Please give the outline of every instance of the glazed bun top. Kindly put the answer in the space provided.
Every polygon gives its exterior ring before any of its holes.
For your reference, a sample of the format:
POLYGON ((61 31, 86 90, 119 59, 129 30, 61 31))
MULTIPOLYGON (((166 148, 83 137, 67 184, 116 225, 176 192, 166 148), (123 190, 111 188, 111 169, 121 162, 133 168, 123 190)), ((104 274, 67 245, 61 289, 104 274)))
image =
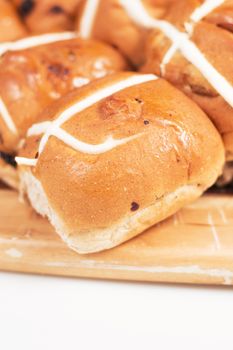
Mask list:
MULTIPOLYGON (((103 43, 89 40, 83 40, 79 38, 74 38, 75 34, 71 32, 66 32, 62 33, 48 34, 35 37, 30 37, 14 43, 12 47, 13 51, 8 51, 1 56, 0 61, 0 127, 1 135, 0 150, 9 152, 16 151, 18 143, 32 124, 36 122, 37 115, 47 106, 55 100, 73 89, 86 84, 93 80, 115 72, 123 70, 128 67, 127 63, 117 51, 103 43), (41 43, 45 40, 56 39, 61 41, 36 46, 36 43, 41 43), (23 48, 28 45, 32 45, 33 47, 26 49, 23 48)), ((0 45, 0 51, 5 49, 5 45, 0 45)))
POLYGON ((65 96, 47 109, 43 115, 43 122, 36 124, 29 129, 27 139, 17 160, 21 170, 28 169, 40 182, 51 206, 68 224, 85 228, 102 227, 109 225, 132 211, 149 206, 158 198, 184 185, 193 185, 202 191, 211 185, 221 172, 224 160, 224 150, 219 134, 204 113, 188 98, 167 82, 152 75, 141 75, 133 73, 120 73, 113 76, 101 79, 65 96))

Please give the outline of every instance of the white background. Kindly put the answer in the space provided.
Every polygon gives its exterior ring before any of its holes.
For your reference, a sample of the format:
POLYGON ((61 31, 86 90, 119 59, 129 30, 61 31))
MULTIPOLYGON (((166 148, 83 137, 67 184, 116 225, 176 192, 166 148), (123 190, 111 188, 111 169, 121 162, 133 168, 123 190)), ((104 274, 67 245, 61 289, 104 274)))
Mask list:
POLYGON ((233 349, 233 289, 229 288, 190 287, 140 283, 114 282, 91 280, 48 277, 14 274, 0 273, 0 349, 39 350, 106 349, 110 350, 139 349, 177 349, 181 350, 204 349, 218 350, 233 349))

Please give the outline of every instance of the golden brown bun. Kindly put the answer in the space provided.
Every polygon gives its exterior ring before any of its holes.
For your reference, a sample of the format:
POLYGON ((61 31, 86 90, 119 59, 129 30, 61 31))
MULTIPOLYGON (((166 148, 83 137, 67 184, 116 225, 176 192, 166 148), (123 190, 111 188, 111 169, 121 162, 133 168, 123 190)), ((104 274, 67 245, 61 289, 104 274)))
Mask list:
POLYGON ((31 33, 43 33, 59 31, 74 30, 74 21, 76 10, 80 0, 13 0, 19 12, 27 27, 31 33))
MULTIPOLYGON (((200 196, 202 192, 213 184, 221 173, 224 161, 224 149, 219 135, 215 128, 198 106, 166 81, 159 79, 124 89, 84 110, 65 123, 62 128, 83 142, 96 145, 104 142, 110 135, 117 140, 134 135, 138 137, 109 151, 97 155, 84 153, 73 149, 55 137, 50 137, 44 150, 39 157, 36 167, 19 166, 22 184, 36 210, 49 218, 56 229, 69 246, 81 253, 91 252, 110 248, 140 233, 150 226, 172 214, 185 204, 200 196)), ((44 120, 56 119, 60 113, 76 102, 106 86, 110 85, 134 75, 133 73, 120 73, 110 77, 106 77, 67 95, 48 108, 43 116, 44 120)), ((29 136, 21 152, 21 156, 31 158, 38 156, 38 146, 41 136, 29 136)))
POLYGON ((8 0, 0 0, 0 43, 3 42, 14 40, 18 39, 26 35, 27 31, 23 24, 20 20, 14 7, 8 0))
MULTIPOLYGON (((207 114, 211 119, 221 134, 225 144, 227 160, 233 160, 233 139, 228 136, 233 133, 233 109, 218 93, 207 81, 199 71, 191 64, 177 51, 170 61, 166 66, 165 73, 160 72, 160 65, 164 56, 171 44, 171 43, 160 31, 155 31, 150 36, 147 43, 147 60, 144 66, 141 70, 143 72, 152 72, 159 75, 163 74, 163 77, 179 88, 195 101, 207 114)), ((226 3, 218 8, 212 13, 194 26, 194 30, 191 36, 191 39, 208 60, 223 77, 231 84, 233 84, 233 66, 232 62, 233 52, 233 33, 231 32, 233 20, 233 1, 226 1, 226 3)), ((185 3, 181 0, 177 4, 176 8, 170 11, 170 15, 164 19, 175 24, 180 28, 185 21, 182 9, 182 3, 186 9, 188 5, 193 2, 190 0, 185 3), (179 11, 176 9, 179 5, 179 11)), ((189 14, 185 20, 188 21, 189 14)))
POLYGON ((214 11, 213 11, 204 19, 207 21, 211 23, 213 23, 220 27, 230 31, 233 32, 233 0, 229 0, 227 1, 226 1, 218 8, 214 11))
POLYGON ((165 19, 177 27, 180 31, 185 31, 185 27, 184 25, 187 21, 194 10, 201 5, 204 1, 205 0, 176 0, 170 2, 167 7, 166 10, 161 18, 161 19, 165 19))
POLYGON ((0 151, 11 152, 16 151, 19 141, 24 137, 27 130, 32 124, 36 122, 38 114, 52 102, 76 87, 86 84, 90 81, 118 71, 125 70, 128 66, 126 62, 118 52, 112 48, 102 43, 96 41, 77 39, 68 40, 40 46, 29 49, 7 53, 0 58, 0 95, 4 102, 18 130, 18 134, 12 133, 0 115, 0 151))
MULTIPOLYGON (((131 21, 127 14, 120 4, 118 0, 99 0, 99 6, 93 24, 93 29, 91 35, 91 37, 107 42, 115 47, 130 60, 133 64, 137 66, 143 63, 144 59, 144 44, 148 31, 142 28, 141 28, 131 21)), ((170 4, 175 2, 175 0, 143 0, 143 3, 151 15, 156 18, 159 18, 163 17, 168 9, 170 4)), ((86 0, 81 0, 81 9, 78 10, 77 22, 76 27, 79 32, 80 27, 80 22, 85 8, 86 0)))

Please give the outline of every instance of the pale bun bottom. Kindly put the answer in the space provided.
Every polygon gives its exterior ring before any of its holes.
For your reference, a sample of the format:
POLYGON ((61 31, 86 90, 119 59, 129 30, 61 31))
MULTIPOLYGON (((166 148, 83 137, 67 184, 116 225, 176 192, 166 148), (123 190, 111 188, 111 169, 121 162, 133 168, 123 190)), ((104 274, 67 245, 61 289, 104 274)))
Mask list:
POLYGON ((26 192, 32 205, 37 212, 43 216, 47 217, 55 228, 57 232, 70 248, 81 254, 92 253, 112 248, 148 229, 151 226, 163 220, 174 213, 182 207, 199 197, 204 189, 197 185, 185 185, 176 189, 177 190, 164 196, 149 207, 139 210, 135 213, 121 219, 113 225, 109 227, 83 232, 78 232, 77 228, 68 228, 66 224, 51 207, 40 182, 32 175, 30 171, 21 172, 21 192, 26 192))

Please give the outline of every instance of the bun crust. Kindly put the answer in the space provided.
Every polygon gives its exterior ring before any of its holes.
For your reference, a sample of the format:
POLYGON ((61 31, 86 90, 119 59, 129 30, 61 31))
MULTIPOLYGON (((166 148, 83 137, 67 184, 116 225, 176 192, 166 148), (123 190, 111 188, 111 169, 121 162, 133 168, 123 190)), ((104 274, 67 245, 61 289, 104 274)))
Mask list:
POLYGON ((31 33, 44 33, 58 31, 72 30, 74 25, 74 16, 78 5, 81 0, 45 0, 31 1, 27 7, 24 0, 13 0, 27 27, 31 33))
MULTIPOLYGON (((142 64, 144 60, 144 44, 148 31, 135 24, 129 17, 124 9, 121 5, 119 0, 99 0, 96 11, 91 26, 91 30, 89 34, 87 32, 82 24, 83 19, 85 15, 87 0, 82 0, 80 3, 80 7, 78 12, 76 28, 79 33, 85 37, 95 38, 106 42, 115 47, 131 61, 134 65, 138 66, 142 64)), ((156 18, 160 18, 165 15, 167 9, 174 0, 160 0, 156 1, 152 0, 143 0, 143 3, 152 16, 156 18)), ((87 12, 87 19, 91 14, 87 12)))
POLYGON ((38 114, 51 103, 73 89, 81 86, 91 81, 112 73, 126 69, 128 66, 126 62, 118 52, 112 48, 102 43, 95 41, 77 38, 39 46, 24 50, 8 52, 3 55, 0 60, 0 95, 15 125, 17 132, 12 132, 0 114, 0 128, 1 132, 0 151, 12 153, 16 151, 20 140, 25 136, 26 132, 31 125, 37 121, 38 114))
POLYGON ((0 0, 0 43, 3 42, 14 40, 18 39, 25 36, 27 33, 27 31, 17 14, 17 13, 13 5, 7 0, 0 0))
MULTIPOLYGON (((228 137, 233 131, 233 100, 231 91, 231 98, 226 98, 218 92, 215 87, 200 71, 198 67, 186 60, 183 54, 178 49, 170 58, 163 69, 163 61, 166 54, 171 45, 170 41, 161 31, 155 30, 149 37, 147 43, 147 59, 141 70, 143 73, 152 72, 163 77, 184 92, 196 102, 206 113, 211 119, 222 136, 224 141, 226 152, 227 161, 233 160, 233 139, 228 137), (231 104, 228 100, 231 99, 231 104)), ((232 91, 233 81, 233 65, 230 63, 233 56, 233 1, 225 1, 225 3, 209 13, 195 24, 189 34, 191 42, 198 48, 200 52, 221 76, 228 83, 232 91)), ((185 31, 184 23, 190 23, 190 14, 201 5, 194 1, 193 6, 189 6, 192 11, 184 12, 192 1, 185 1, 179 0, 176 4, 176 9, 171 7, 170 14, 163 18, 170 23, 175 24, 176 28, 185 31), (183 16, 186 12, 186 18, 183 16)), ((217 87, 221 88, 222 83, 218 82, 217 87)), ((205 72, 208 72, 206 67, 205 72)), ((213 74, 210 74, 213 79, 213 74)))
MULTIPOLYGON (((164 80, 159 79, 125 88, 81 111, 63 124, 62 128, 78 140, 93 145, 101 144, 110 136, 115 140, 120 140, 135 136, 128 141, 110 150, 97 154, 91 154, 75 150, 54 136, 50 136, 34 167, 20 165, 21 182, 36 210, 49 217, 58 232, 71 247, 81 253, 93 252, 112 247, 134 236, 173 213, 185 204, 200 196, 202 192, 213 184, 221 173, 224 161, 224 150, 219 134, 203 112, 190 100, 164 80)), ((51 120, 52 115, 55 119, 71 105, 104 88, 135 75, 131 73, 121 73, 94 82, 66 96, 44 112, 44 120, 51 120)), ((37 155, 41 136, 37 135, 28 138, 20 154, 23 157, 33 158, 37 155)))

